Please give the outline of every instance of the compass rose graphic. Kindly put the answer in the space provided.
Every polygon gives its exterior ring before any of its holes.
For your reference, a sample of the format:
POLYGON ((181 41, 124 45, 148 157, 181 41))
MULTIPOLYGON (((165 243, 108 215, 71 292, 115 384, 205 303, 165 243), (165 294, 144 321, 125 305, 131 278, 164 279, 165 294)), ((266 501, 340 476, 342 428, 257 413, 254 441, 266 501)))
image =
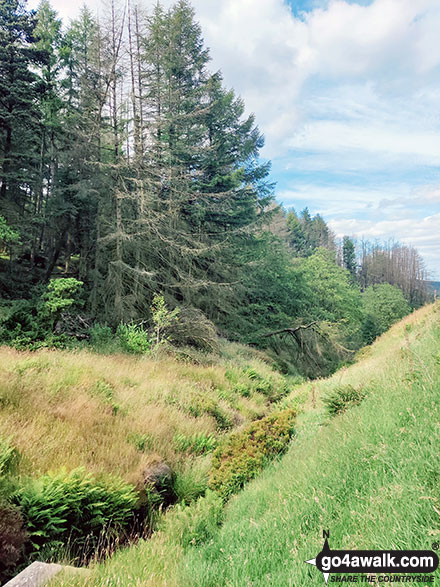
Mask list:
MULTIPOLYGON (((304 561, 308 564, 313 565, 319 568, 317 562, 318 557, 320 558, 323 556, 330 554, 330 549, 327 538, 325 538, 323 549, 315 559, 304 561)), ((322 571, 321 571, 323 575, 324 580, 327 586, 330 574, 330 573, 322 571)))

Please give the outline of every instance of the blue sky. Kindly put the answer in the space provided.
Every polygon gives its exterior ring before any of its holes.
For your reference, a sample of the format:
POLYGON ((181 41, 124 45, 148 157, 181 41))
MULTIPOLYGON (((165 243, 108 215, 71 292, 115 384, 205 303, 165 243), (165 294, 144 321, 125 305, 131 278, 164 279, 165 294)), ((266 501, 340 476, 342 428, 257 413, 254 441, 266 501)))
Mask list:
MULTIPOLYGON (((257 121, 266 138, 263 156, 272 160, 273 179, 277 181, 277 199, 287 207, 309 208, 312 213, 322 213, 337 236, 348 235, 381 240, 393 239, 418 247, 434 279, 440 278, 440 0, 193 0, 206 42, 211 51, 213 69, 222 69, 226 86, 233 87, 243 98, 249 112, 255 112, 257 121)), ((77 15, 78 4, 64 0, 52 0, 53 5, 65 19, 77 15)), ((104 14, 100 0, 89 0, 88 5, 104 14)), ((138 0, 148 9, 153 0, 138 0)), ((30 0, 29 5, 34 7, 39 0, 30 0)))
MULTIPOLYGON (((308 12, 312 11, 317 8, 327 8, 330 3, 330 0, 287 0, 286 2, 296 16, 300 16, 302 12, 308 12)), ((371 4, 374 0, 347 0, 347 4, 357 4, 363 6, 367 6, 371 4)))

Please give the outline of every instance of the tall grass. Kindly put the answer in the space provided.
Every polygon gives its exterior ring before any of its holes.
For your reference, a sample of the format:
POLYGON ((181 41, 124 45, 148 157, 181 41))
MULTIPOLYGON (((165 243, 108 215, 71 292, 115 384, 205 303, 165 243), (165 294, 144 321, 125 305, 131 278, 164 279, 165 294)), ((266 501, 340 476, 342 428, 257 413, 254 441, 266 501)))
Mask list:
POLYGON ((152 455, 158 455, 176 469, 183 468, 189 454, 174 439, 209 439, 212 447, 224 432, 263 416, 271 410, 271 400, 262 392, 252 389, 248 397, 242 397, 226 374, 232 370, 243 385, 248 383, 247 369, 254 369, 277 390, 286 393, 286 380, 255 354, 240 350, 243 356, 236 361, 205 355, 205 365, 181 362, 166 356, 158 360, 120 355, 100 355, 84 351, 54 351, 22 352, 0 346, 0 438, 8 438, 21 454, 18 474, 37 476, 64 465, 68 470, 83 466, 92 473, 114 473, 136 483, 152 455))

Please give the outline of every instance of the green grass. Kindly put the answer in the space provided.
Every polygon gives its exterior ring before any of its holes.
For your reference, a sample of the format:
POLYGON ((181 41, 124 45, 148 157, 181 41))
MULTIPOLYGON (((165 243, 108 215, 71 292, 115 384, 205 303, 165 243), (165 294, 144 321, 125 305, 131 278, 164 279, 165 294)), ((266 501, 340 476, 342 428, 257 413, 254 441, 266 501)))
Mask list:
MULTIPOLYGON (((422 309, 408 317, 380 338, 371 349, 363 352, 358 363, 337 373, 329 379, 306 384, 291 397, 292 401, 307 394, 306 409, 299 419, 296 436, 287 454, 267 469, 226 505, 222 525, 212 524, 213 518, 220 523, 215 505, 192 504, 186 514, 208 530, 196 543, 183 539, 169 523, 150 540, 120 552, 103 564, 95 567, 86 585, 151 585, 212 587, 227 586, 264 586, 284 587, 323 586, 322 574, 303 562, 314 557, 322 549, 322 529, 330 529, 330 546, 335 549, 431 549, 431 543, 440 539, 440 308, 439 304, 422 309), (368 392, 364 400, 336 417, 329 416, 321 399, 342 385, 363 386, 368 392)), ((82 584, 63 577, 56 584, 82 584)), ((440 576, 437 570, 434 584, 440 585, 440 576)), ((171 512, 169 520, 180 512, 171 512)))
POLYGON ((322 529, 330 529, 330 544, 334 549, 427 548, 440 537, 440 487, 440 367, 437 360, 440 348, 440 317, 438 312, 424 309, 410 319, 418 324, 409 338, 400 324, 376 344, 369 359, 369 375, 362 363, 336 375, 324 384, 317 383, 318 407, 304 414, 298 436, 285 458, 269 469, 229 505, 225 523, 212 542, 200 549, 189 549, 183 557, 180 574, 181 584, 203 586, 225 585, 282 586, 323 585, 322 575, 303 561, 312 558, 322 549, 322 529), (361 405, 348 410, 340 417, 327 421, 319 401, 322 389, 338 383, 340 379, 355 386, 367 384, 372 391, 361 405))

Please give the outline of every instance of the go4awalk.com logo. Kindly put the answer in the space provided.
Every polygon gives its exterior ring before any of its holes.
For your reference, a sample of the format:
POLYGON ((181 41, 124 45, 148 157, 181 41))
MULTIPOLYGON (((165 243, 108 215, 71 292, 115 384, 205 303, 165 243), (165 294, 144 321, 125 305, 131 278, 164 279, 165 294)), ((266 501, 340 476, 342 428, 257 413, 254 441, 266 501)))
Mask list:
POLYGON ((313 559, 304 562, 316 566, 318 570, 322 572, 326 584, 330 583, 364 583, 368 584, 377 583, 416 583, 420 584, 433 583, 434 579, 433 573, 438 569, 439 559, 435 551, 421 550, 403 551, 397 550, 364 550, 360 551, 348 550, 331 550, 328 542, 329 536, 329 531, 324 531, 323 536, 325 540, 322 551, 313 559))

